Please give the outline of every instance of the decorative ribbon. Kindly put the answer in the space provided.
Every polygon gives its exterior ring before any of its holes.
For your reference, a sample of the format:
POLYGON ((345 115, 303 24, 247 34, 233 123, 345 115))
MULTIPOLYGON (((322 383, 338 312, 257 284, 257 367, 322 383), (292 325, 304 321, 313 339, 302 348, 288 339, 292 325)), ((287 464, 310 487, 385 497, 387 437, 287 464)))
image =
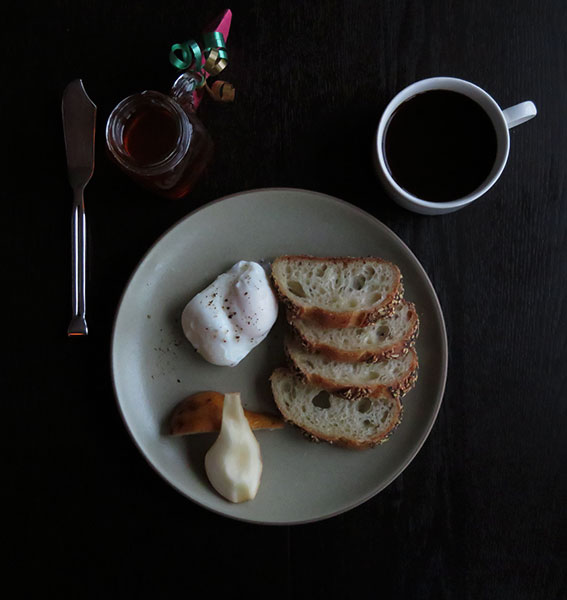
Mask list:
POLYGON ((222 81, 217 81, 210 87, 206 84, 207 77, 217 75, 228 66, 228 55, 223 34, 218 31, 203 33, 203 39, 204 51, 195 40, 189 40, 183 43, 177 43, 172 45, 169 56, 170 63, 179 70, 188 71, 195 75, 196 84, 197 88, 205 87, 213 99, 224 102, 230 102, 234 100, 235 92, 234 87, 229 83, 222 81))

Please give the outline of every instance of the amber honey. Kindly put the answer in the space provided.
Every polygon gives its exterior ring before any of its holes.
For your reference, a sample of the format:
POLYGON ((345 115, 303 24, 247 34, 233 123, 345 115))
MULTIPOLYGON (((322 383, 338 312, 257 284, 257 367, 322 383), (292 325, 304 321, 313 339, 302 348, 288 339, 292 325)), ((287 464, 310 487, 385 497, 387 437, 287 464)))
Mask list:
POLYGON ((159 163, 163 161, 174 152, 179 140, 179 128, 177 120, 167 111, 158 106, 151 106, 137 112, 125 123, 123 136, 125 152, 140 166, 147 166, 159 163))

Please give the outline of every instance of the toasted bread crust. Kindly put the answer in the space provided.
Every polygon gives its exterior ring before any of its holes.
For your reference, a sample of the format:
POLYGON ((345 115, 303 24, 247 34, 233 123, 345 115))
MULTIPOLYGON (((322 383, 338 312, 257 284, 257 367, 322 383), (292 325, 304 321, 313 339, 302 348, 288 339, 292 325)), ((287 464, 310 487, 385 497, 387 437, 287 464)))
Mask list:
POLYGON ((354 385, 350 386, 339 385, 335 382, 319 375, 315 373, 307 373, 301 370, 289 354, 286 346, 285 351, 289 369, 302 380, 325 390, 330 393, 348 400, 356 400, 366 397, 379 397, 387 393, 393 397, 400 398, 412 389, 417 381, 418 377, 419 364, 417 354, 413 347, 407 350, 413 354, 411 367, 407 375, 393 386, 389 386, 381 384, 362 386, 358 386, 354 385))
POLYGON ((344 350, 322 343, 313 343, 304 336, 300 332, 293 322, 297 321, 288 313, 288 322, 292 329, 295 336, 301 343, 304 348, 310 352, 319 352, 334 360, 341 362, 363 362, 372 363, 393 358, 398 358, 407 354, 414 345, 419 334, 419 318, 412 304, 412 309, 410 317, 411 323, 407 336, 390 346, 374 351, 370 350, 352 351, 344 350))
POLYGON ((285 306, 292 318, 299 318, 313 321, 324 327, 334 328, 363 327, 372 324, 381 318, 389 315, 393 312, 396 305, 402 300, 404 292, 402 275, 397 265, 378 257, 359 258, 355 257, 332 257, 328 258, 305 255, 287 255, 276 258, 274 262, 286 260, 311 260, 339 264, 347 264, 351 262, 380 262, 392 266, 396 275, 396 284, 381 304, 370 309, 337 312, 310 306, 305 306, 291 299, 279 284, 273 273, 273 264, 271 278, 273 286, 279 299, 285 306))

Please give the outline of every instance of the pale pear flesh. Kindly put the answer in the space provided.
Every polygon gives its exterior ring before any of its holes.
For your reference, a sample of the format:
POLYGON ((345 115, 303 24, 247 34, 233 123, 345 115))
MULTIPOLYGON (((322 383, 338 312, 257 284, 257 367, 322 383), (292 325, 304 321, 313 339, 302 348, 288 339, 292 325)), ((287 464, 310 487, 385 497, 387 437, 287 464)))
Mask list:
POLYGON ((218 437, 205 456, 205 469, 210 482, 217 492, 232 503, 239 503, 253 499, 257 495, 262 473, 262 461, 260 447, 245 416, 239 393, 227 393, 224 398, 222 420, 220 432, 218 437))

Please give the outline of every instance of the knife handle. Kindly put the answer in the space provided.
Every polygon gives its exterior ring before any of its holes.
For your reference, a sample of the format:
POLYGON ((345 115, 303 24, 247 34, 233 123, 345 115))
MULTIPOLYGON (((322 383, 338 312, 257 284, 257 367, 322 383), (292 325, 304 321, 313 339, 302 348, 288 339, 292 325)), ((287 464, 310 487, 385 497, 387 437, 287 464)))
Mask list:
POLYGON ((86 319, 86 301, 85 297, 86 279, 86 222, 83 193, 83 188, 75 190, 74 201, 72 216, 72 253, 71 257, 72 277, 72 308, 73 314, 67 332, 68 336, 83 336, 88 334, 86 319))

